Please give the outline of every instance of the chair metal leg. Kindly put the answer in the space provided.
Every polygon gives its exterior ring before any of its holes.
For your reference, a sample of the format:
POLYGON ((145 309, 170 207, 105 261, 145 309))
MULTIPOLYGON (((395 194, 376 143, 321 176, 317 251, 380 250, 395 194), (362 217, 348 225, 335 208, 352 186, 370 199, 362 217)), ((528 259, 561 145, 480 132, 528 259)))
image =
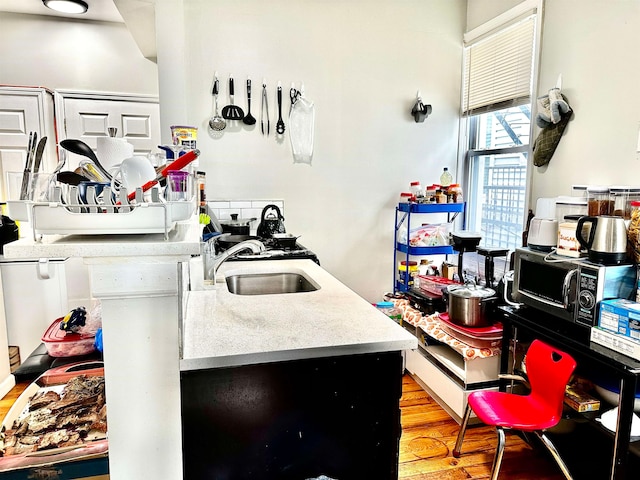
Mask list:
POLYGON ((456 458, 460 457, 461 448, 465 433, 472 411, 471 407, 467 404, 465 412, 458 435, 452 454, 456 458))
POLYGON ((498 442, 492 468, 491 476, 491 480, 497 480, 502 461, 506 441, 505 438, 505 433, 503 427, 496 427, 496 431, 498 439, 498 442))
POLYGON ((534 432, 550 452, 567 480, 572 480, 572 477, 566 465, 560 456, 556 448, 547 436, 543 432, 539 431, 534 432))

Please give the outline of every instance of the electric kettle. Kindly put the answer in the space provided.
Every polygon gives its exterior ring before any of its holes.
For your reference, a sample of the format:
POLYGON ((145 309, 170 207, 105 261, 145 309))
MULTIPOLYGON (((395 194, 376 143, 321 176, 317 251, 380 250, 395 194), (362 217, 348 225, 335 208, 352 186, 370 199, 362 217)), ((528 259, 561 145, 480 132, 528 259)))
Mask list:
POLYGON ((576 237, 581 246, 588 250, 588 259, 593 262, 605 265, 614 265, 622 263, 626 260, 627 245, 627 229, 623 218, 615 216, 583 216, 578 221, 576 229, 576 237), (590 229, 588 239, 583 238, 583 228, 584 224, 590 224, 590 229))

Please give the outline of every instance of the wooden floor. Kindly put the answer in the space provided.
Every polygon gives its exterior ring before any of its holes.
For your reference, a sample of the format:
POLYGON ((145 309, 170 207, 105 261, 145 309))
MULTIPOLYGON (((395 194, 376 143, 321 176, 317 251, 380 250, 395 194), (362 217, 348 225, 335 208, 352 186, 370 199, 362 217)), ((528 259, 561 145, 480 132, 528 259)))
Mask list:
MULTIPOLYGON (((461 458, 454 459, 451 454, 459 428, 459 426, 408 374, 403 377, 403 393, 400 404, 401 408, 402 435, 400 443, 399 478, 403 480, 444 480, 489 479, 497 439, 494 428, 481 426, 471 428, 466 432, 461 458)), ((518 436, 512 433, 507 433, 506 449, 501 470, 500 479, 534 480, 560 480, 564 478, 557 467, 542 449, 533 449, 518 436)), ((28 384, 19 384, 0 401, 0 418, 4 418, 9 408, 28 384)))
MULTIPOLYGON (((497 438, 494 428, 483 426, 472 427, 467 430, 459 459, 453 458, 451 454, 459 430, 459 426, 408 374, 403 377, 403 393, 400 404, 401 408, 402 435, 400 443, 399 478, 405 480, 442 480, 489 479, 497 438)), ((560 480, 564 478, 559 469, 543 448, 532 448, 514 433, 507 432, 505 452, 499 478, 504 479, 531 480, 560 480)))

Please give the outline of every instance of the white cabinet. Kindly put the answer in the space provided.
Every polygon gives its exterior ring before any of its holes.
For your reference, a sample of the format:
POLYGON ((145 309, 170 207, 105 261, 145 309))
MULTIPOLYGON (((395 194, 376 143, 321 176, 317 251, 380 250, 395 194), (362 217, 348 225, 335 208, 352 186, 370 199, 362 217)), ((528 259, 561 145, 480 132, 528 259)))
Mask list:
POLYGON ((500 364, 500 356, 497 347, 491 349, 493 354, 489 356, 472 351, 472 347, 464 348, 454 347, 444 332, 434 334, 443 341, 437 340, 431 336, 421 327, 404 324, 405 328, 415 334, 418 339, 418 349, 406 351, 405 358, 405 368, 414 378, 454 420, 460 423, 465 411, 468 396, 472 392, 478 390, 498 390, 498 379, 500 364))

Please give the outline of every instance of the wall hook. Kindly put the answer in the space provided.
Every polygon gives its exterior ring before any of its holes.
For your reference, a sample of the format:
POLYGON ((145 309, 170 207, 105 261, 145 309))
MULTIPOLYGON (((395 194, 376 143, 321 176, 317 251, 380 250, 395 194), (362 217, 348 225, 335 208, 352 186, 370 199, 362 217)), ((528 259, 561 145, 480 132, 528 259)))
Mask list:
POLYGON ((422 123, 428 116, 432 111, 432 105, 424 105, 421 98, 420 91, 417 91, 417 97, 416 102, 413 107, 411 113, 416 123, 422 123))

